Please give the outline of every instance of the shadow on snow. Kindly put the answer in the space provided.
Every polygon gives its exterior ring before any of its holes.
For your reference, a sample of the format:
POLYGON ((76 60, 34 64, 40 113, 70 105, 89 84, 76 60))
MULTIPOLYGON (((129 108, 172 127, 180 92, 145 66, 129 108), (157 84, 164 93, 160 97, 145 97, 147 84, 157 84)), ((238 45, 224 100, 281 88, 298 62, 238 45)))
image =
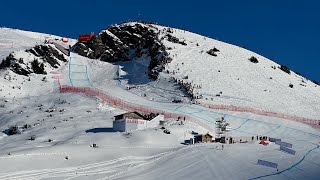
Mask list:
POLYGON ((117 132, 112 128, 94 128, 92 129, 86 130, 86 133, 100 133, 113 132, 117 132))

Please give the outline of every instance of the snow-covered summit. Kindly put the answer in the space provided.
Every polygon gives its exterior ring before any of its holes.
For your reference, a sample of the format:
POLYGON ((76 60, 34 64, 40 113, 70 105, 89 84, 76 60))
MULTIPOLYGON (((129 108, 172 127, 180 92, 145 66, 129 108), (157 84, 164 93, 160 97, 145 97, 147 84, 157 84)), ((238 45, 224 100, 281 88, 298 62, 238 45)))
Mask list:
POLYGON ((39 33, 27 31, 19 30, 20 29, 4 28, 0 28, 0 62, 13 51, 22 50, 23 50, 34 47, 36 45, 42 44, 44 42, 46 38, 56 38, 59 36, 48 35, 50 34, 39 33))
POLYGON ((166 179, 275 179, 317 179, 319 175, 319 129, 309 125, 283 118, 258 115, 241 111, 236 112, 218 109, 211 109, 190 103, 192 98, 198 103, 216 105, 230 105, 255 109, 259 108, 268 111, 319 119, 319 86, 270 60, 248 50, 182 30, 148 23, 130 22, 111 26, 86 43, 77 43, 77 54, 72 52, 69 57, 62 54, 54 44, 42 44, 46 35, 9 29, 0 29, 0 41, 3 48, 0 52, 1 57, 9 57, 10 66, 0 70, 0 179, 166 179), (139 110, 158 110, 181 115, 181 119, 166 117, 164 126, 145 130, 122 133, 113 131, 112 122, 115 116, 124 112, 125 104, 130 104, 139 110), (196 134, 210 133, 217 138, 214 127, 217 119, 223 118, 229 123, 227 136, 235 139, 236 143, 222 145, 218 143, 203 143, 187 146, 186 142, 196 134), (279 150, 280 146, 272 142, 261 145, 258 136, 274 137, 293 144, 294 155, 279 150), (59 93, 59 85, 64 85, 64 89, 85 90, 92 90, 89 97, 73 93, 59 93), (258 158, 279 164, 277 169, 257 165, 258 158), (92 98, 99 88, 100 99, 92 98), (107 103, 107 98, 112 96, 113 106, 107 103), (188 117, 182 124, 182 116, 188 117), (169 130, 170 134, 165 133, 164 129, 169 130), (12 42, 17 47, 12 49, 12 42), (18 74, 23 71, 28 73, 18 74))
POLYGON ((240 47, 181 30, 171 28, 172 33, 168 32, 169 28, 157 27, 163 31, 160 36, 165 37, 168 33, 179 39, 188 45, 183 45, 176 43, 169 42, 167 38, 164 38, 163 42, 167 48, 170 48, 169 53, 172 60, 165 69, 169 71, 169 75, 181 80, 185 83, 191 83, 193 88, 193 95, 202 97, 200 101, 211 104, 224 104, 251 107, 309 117, 319 119, 320 117, 320 86, 292 71, 288 71, 286 67, 270 60, 260 55, 240 47), (216 51, 213 56, 208 53, 211 49, 216 51), (257 62, 251 59, 256 58, 257 62))
MULTIPOLYGON (((171 79, 183 86, 190 96, 199 102, 207 104, 218 104, 248 107, 270 111, 289 114, 317 119, 320 119, 320 86, 313 82, 288 69, 285 65, 280 65, 265 57, 253 52, 231 44, 226 43, 183 30, 158 25, 149 23, 133 22, 128 22, 118 25, 113 25, 104 30, 93 40, 85 44, 86 48, 85 52, 90 52, 87 56, 91 58, 109 62, 135 60, 134 63, 145 64, 145 71, 157 76, 158 80, 171 79), (89 55, 94 53, 94 57, 89 55)), ((136 79, 137 77, 133 75, 127 79, 136 79)))

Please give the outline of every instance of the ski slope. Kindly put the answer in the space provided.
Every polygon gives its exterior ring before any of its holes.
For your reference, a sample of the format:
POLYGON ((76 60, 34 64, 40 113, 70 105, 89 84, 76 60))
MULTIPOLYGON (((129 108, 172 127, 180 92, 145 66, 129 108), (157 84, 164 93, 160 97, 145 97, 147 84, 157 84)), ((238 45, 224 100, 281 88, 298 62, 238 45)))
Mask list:
MULTIPOLYGON (((285 177, 296 176, 306 176, 311 179, 315 178, 313 174, 303 173, 300 174, 294 171, 298 167, 304 171, 304 169, 314 169, 311 171, 315 173, 317 168, 314 163, 320 158, 318 152, 320 135, 318 129, 314 129, 309 126, 283 119, 266 117, 243 113, 234 113, 223 111, 215 111, 195 105, 182 104, 158 103, 147 100, 143 97, 136 96, 135 93, 129 92, 119 85, 117 78, 117 65, 107 64, 97 61, 87 60, 88 66, 95 71, 90 74, 94 82, 98 82, 102 81, 99 87, 110 94, 124 100, 149 107, 183 114, 194 117, 200 121, 205 123, 214 128, 215 124, 215 120, 222 116, 226 118, 233 128, 229 135, 236 137, 249 137, 258 135, 263 135, 280 138, 294 144, 296 151, 298 148, 301 154, 294 157, 295 161, 292 161, 291 155, 284 155, 282 151, 277 150, 278 146, 274 145, 268 150, 263 150, 263 147, 256 147, 258 143, 253 143, 253 152, 259 152, 259 155, 251 157, 251 163, 255 168, 257 158, 267 158, 282 165, 278 172, 271 171, 267 174, 264 169, 258 173, 252 171, 242 172, 240 174, 247 174, 240 178, 242 179, 259 178, 261 175, 273 178, 285 179, 285 177), (111 74, 99 72, 99 68, 102 71, 109 70, 106 72, 115 72, 111 74), (315 157, 313 160, 309 159, 311 155, 315 157), (99 74, 103 74, 103 79, 99 74), (251 176, 256 173, 256 177, 251 176)), ((163 170, 162 166, 158 167, 155 162, 153 168, 140 170, 138 168, 134 168, 125 173, 121 173, 114 177, 121 179, 157 179, 164 176, 168 179, 188 178, 193 179, 200 175, 196 173, 191 174, 180 172, 176 176, 166 173, 170 168, 163 170), (155 173, 148 173, 150 171, 155 173)), ((213 177, 224 178, 233 173, 227 171, 225 175, 218 176, 218 173, 209 174, 208 176, 200 176, 205 179, 213 177)), ((244 150, 245 155, 236 151, 237 147, 233 148, 230 144, 233 153, 237 152, 247 158, 246 152, 250 152, 251 150, 244 150)), ((179 167, 176 171, 180 171, 181 167, 177 165, 175 161, 168 161, 174 164, 168 167, 179 167)), ((186 171, 191 169, 195 171, 197 163, 192 166, 187 166, 186 171)), ((191 162, 178 163, 188 165, 193 164, 195 160, 190 160, 191 162)), ((198 150, 190 154, 190 157, 195 156, 199 159, 196 155, 198 150)), ((218 157, 212 157, 216 163, 218 157)), ((175 157, 179 158, 180 156, 175 154, 172 158, 175 157)), ((218 165, 224 168, 227 164, 218 165)), ((213 147, 206 150, 211 152, 213 147)), ((166 158, 166 167, 169 164, 166 158)), ((234 178, 238 177, 235 173, 234 178)), ((206 166, 206 163, 201 166, 206 166)), ((99 85, 97 83, 93 86, 99 85)))
POLYGON ((55 39, 55 38, 60 39, 61 37, 43 33, 39 33, 27 31, 20 30, 18 29, 4 28, 0 28, 0 62, 12 52, 14 51, 30 49, 36 45, 44 44, 45 39, 46 39, 50 38, 55 39))
MULTIPOLYGON (((112 64, 85 58, 72 53, 69 63, 62 66, 56 71, 60 73, 62 85, 77 87, 88 87, 100 89, 116 98, 135 104, 189 116, 214 128, 215 119, 223 117, 229 122, 231 127, 230 136, 246 139, 258 135, 264 135, 281 139, 286 142, 292 143, 297 155, 291 155, 279 150, 279 146, 273 143, 265 147, 255 140, 247 143, 225 144, 223 151, 220 143, 199 144, 192 146, 188 146, 181 144, 192 136, 191 131, 205 133, 209 131, 195 123, 187 121, 184 125, 179 125, 175 119, 171 119, 166 127, 171 131, 170 135, 166 134, 159 128, 124 133, 114 132, 112 128, 113 116, 125 112, 117 107, 108 104, 94 97, 87 97, 82 94, 66 93, 60 94, 55 79, 51 78, 52 74, 47 75, 48 82, 42 81, 43 75, 33 75, 30 81, 11 72, 0 72, 1 76, 9 73, 14 78, 10 80, 0 80, 1 85, 7 89, 0 92, 0 105, 5 105, 0 110, 0 179, 149 179, 284 179, 318 179, 320 162, 320 129, 301 123, 283 119, 241 112, 234 112, 210 109, 189 103, 170 103, 172 99, 183 96, 176 86, 169 82, 168 74, 162 73, 157 82, 150 82, 143 73, 134 74, 135 68, 142 69, 143 62, 137 61, 141 66, 130 62, 112 64), (22 125, 31 124, 31 128, 18 135, 8 136, 2 132, 14 124, 22 125), (278 163, 278 170, 257 165, 257 159, 263 159, 278 163), (11 88, 16 82, 16 86, 25 79, 21 90, 11 88), (126 87, 134 84, 139 86, 131 90, 126 87), (33 135, 37 136, 34 141, 27 140, 33 135), (98 148, 89 147, 94 143, 98 144, 98 148), (52 107, 56 110, 52 112, 45 112, 52 107), (71 66, 76 64, 81 66, 71 66)), ((311 96, 301 90, 301 95, 291 93, 300 102, 299 95, 305 96, 300 109, 295 111, 280 110, 263 104, 261 99, 249 94, 253 89, 240 84, 235 88, 228 90, 229 84, 222 86, 222 80, 210 81, 214 74, 201 74, 208 70, 202 65, 196 74, 189 74, 189 80, 200 82, 202 94, 216 94, 222 87, 223 97, 214 97, 214 103, 234 103, 238 105, 274 110, 301 115, 312 118, 318 118, 318 112, 313 112, 309 107, 319 108, 311 102, 319 102, 316 95, 313 100, 307 99, 311 96), (233 93, 238 87, 245 88, 244 93, 233 93), (211 90, 212 86, 220 88, 211 90)), ((177 53, 167 68, 178 72, 175 77, 183 76, 180 71, 201 65, 190 60, 195 57, 190 51, 191 47, 178 47, 181 45, 171 44, 176 47, 170 55, 177 53)), ((179 30, 174 30, 176 36, 180 38, 193 38, 198 40, 200 44, 206 42, 203 37, 179 30)), ((230 45, 220 42, 218 49, 231 57, 221 60, 226 61, 232 57, 233 50, 238 50, 239 54, 243 53, 238 47, 228 51, 230 45)), ((213 68, 235 69, 229 61, 230 68, 224 65, 208 67, 211 72, 213 68)), ((208 65, 212 59, 204 54, 198 57, 208 65)), ((309 82, 308 91, 318 93, 316 87, 312 88, 313 83, 309 82)), ((250 80, 245 73, 240 72, 234 76, 242 75, 246 82, 250 80)), ((290 106, 284 106, 282 99, 272 105, 278 106, 282 104, 284 109, 290 106)), ((287 93, 287 89, 277 86, 279 93, 287 93)), ((280 69, 274 77, 285 78, 280 69)), ((261 86, 267 85, 274 88, 268 81, 262 81, 261 86)), ((244 51, 243 59, 250 52, 244 51)), ((266 66, 272 62, 265 60, 266 66)), ((252 68, 251 64, 247 64, 247 68, 252 68)), ((262 95, 258 92, 252 92, 256 95, 262 95)), ((291 79, 298 82, 298 77, 291 79)), ((290 100, 289 95, 282 95, 290 100)), ((189 71, 195 72, 194 68, 189 71)), ((208 103, 212 102, 201 99, 208 103)), ((224 78, 225 82, 230 80, 224 78)))
MULTIPOLYGON (((199 101, 203 103, 232 105, 246 107, 252 107, 265 110, 284 113, 316 119, 320 120, 320 86, 293 72, 289 75, 278 68, 280 65, 262 56, 248 50, 226 43, 205 37, 186 31, 172 28, 172 35, 186 42, 187 46, 177 44, 170 42, 165 39, 163 41, 166 46, 173 49, 169 51, 173 61, 168 64, 167 70, 171 73, 166 76, 172 76, 176 78, 196 85, 200 85, 201 89, 195 89, 195 93, 204 96, 199 101), (209 49, 218 48, 217 56, 214 57, 206 53, 209 49), (248 60, 252 56, 256 57, 260 63, 253 63, 248 60), (289 83, 293 84, 293 88, 289 88, 289 83), (219 92, 223 92, 221 96, 216 96, 219 92), (188 76, 186 81, 181 78, 188 76), (277 68, 273 70, 272 66, 277 68)), ((157 26, 160 31, 165 27, 157 26)), ((162 33, 163 36, 168 33, 162 33)))

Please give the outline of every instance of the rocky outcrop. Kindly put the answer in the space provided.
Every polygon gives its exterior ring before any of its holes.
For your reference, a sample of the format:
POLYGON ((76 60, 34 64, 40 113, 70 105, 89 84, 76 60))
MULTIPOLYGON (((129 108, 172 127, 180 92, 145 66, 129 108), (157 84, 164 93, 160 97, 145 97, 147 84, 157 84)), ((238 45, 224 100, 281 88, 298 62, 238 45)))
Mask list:
POLYGON ((61 54, 55 49, 50 46, 46 45, 38 45, 31 49, 25 51, 31 53, 37 57, 41 58, 42 59, 46 62, 50 64, 52 67, 57 68, 60 66, 59 62, 56 60, 64 61, 62 62, 67 62, 67 61, 62 54, 61 54))
POLYGON ((216 52, 220 52, 219 51, 218 49, 214 47, 214 48, 207 51, 207 55, 208 54, 212 56, 217 56, 216 52))
POLYGON ((62 54, 61 54, 55 49, 49 45, 38 45, 33 48, 24 51, 27 53, 34 54, 33 59, 27 59, 21 58, 15 55, 15 53, 11 53, 6 59, 4 59, 0 65, 0 69, 9 69, 16 73, 20 75, 28 76, 30 73, 41 74, 48 74, 45 70, 45 64, 47 64, 53 68, 57 68, 59 67, 61 62, 67 62, 67 61, 62 54))
POLYGON ((29 69, 26 69, 21 66, 22 62, 23 64, 23 59, 19 59, 19 60, 15 58, 13 54, 10 54, 10 55, 5 58, 7 59, 4 59, 0 65, 0 69, 10 69, 14 72, 20 75, 22 75, 26 76, 31 73, 29 69))
POLYGON ((253 63, 259 63, 258 59, 255 57, 253 56, 248 59, 248 60, 253 63))
MULTIPOLYGON (((169 42, 180 44, 186 46, 187 44, 183 41, 179 40, 178 38, 173 36, 169 34, 166 35, 168 41, 171 41, 169 42)), ((173 31, 169 31, 167 32, 171 32, 173 31)))
POLYGON ((279 69, 280 69, 284 72, 288 74, 291 74, 291 72, 289 68, 283 65, 280 65, 279 69))
POLYGON ((148 69, 148 73, 149 77, 154 79, 157 78, 158 74, 163 68, 163 66, 168 56, 168 54, 165 47, 162 43, 158 36, 158 33, 156 28, 149 24, 135 23, 129 23, 125 24, 109 26, 106 30, 101 31, 97 36, 85 43, 78 43, 73 51, 80 55, 85 56, 92 59, 99 59, 102 61, 108 62, 127 61, 139 58, 143 56, 150 57, 150 64, 148 69))
POLYGON ((82 56, 88 57, 89 56, 89 52, 90 50, 85 44, 81 43, 77 43, 76 47, 73 51, 78 54, 82 56))

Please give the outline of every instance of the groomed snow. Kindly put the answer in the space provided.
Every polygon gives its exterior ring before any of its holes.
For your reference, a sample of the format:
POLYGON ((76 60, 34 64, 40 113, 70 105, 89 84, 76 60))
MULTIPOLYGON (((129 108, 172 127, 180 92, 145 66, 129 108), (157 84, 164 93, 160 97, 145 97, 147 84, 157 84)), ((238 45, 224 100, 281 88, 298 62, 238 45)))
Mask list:
MULTIPOLYGON (((305 124, 282 119, 237 112, 220 111, 189 104, 179 104, 167 103, 182 95, 166 95, 170 92, 181 93, 168 80, 168 74, 162 74, 157 83, 147 82, 145 76, 136 79, 128 70, 136 65, 131 63, 109 64, 72 54, 71 62, 79 65, 81 72, 83 67, 87 68, 86 75, 70 79, 68 63, 64 65, 58 70, 63 78, 60 82, 64 85, 72 85, 73 79, 82 79, 73 86, 99 88, 117 98, 138 104, 191 116, 213 127, 216 119, 224 116, 232 128, 230 136, 249 139, 253 136, 262 135, 278 138, 293 144, 296 155, 291 155, 280 151, 278 145, 271 143, 267 146, 260 145, 258 141, 225 145, 223 151, 220 143, 201 144, 190 146, 180 144, 191 137, 191 130, 206 134, 207 130, 194 123, 188 122, 179 126, 176 120, 170 120, 167 127, 172 134, 165 134, 160 128, 150 129, 128 133, 113 132, 112 127, 113 116, 125 112, 115 107, 111 107, 97 99, 77 94, 61 94, 57 91, 57 82, 47 74, 48 81, 42 81, 43 75, 33 75, 29 82, 26 77, 16 75, 11 72, 1 72, 1 77, 8 73, 12 76, 10 81, 1 78, 0 82, 4 90, 0 91, 0 112, 0 179, 149 179, 270 179, 318 179, 319 175, 320 149, 319 150, 320 131, 305 124), (31 124, 31 128, 25 130, 22 134, 10 136, 1 133, 9 127, 15 125, 31 124), (257 165, 258 158, 279 163, 278 170, 257 165), (143 87, 127 91, 126 86, 135 84, 143 87), (24 81, 25 85, 19 90, 11 88, 24 81), (50 113, 44 112, 52 107, 56 110, 50 113), (34 141, 26 140, 33 136, 37 137, 34 141), (99 148, 90 147, 95 142, 99 148), (132 79, 139 82, 132 83, 132 79)), ((319 98, 319 88, 308 81, 306 87, 289 88, 272 81, 266 80, 270 74, 262 75, 257 72, 271 73, 280 83, 298 82, 299 78, 294 75, 289 76, 280 70, 267 70, 272 62, 253 53, 259 60, 259 64, 251 64, 247 60, 252 54, 248 51, 217 41, 206 39, 200 36, 179 30, 174 30, 174 36, 186 38, 187 47, 165 42, 169 46, 175 46, 170 55, 177 54, 173 58, 173 62, 166 68, 177 71, 174 77, 181 77, 184 73, 188 73, 189 79, 202 87, 201 94, 215 94, 223 90, 223 97, 213 97, 215 103, 236 103, 235 105, 251 106, 284 112, 291 110, 289 105, 273 92, 263 96, 265 86, 272 92, 276 91, 287 100, 297 99, 291 104, 302 108, 294 108, 290 113, 319 119, 319 111, 312 111, 312 107, 318 110, 319 98), (217 47, 220 51, 217 57, 212 57, 204 53, 200 54, 195 46, 196 41, 203 50, 217 47), (277 99, 270 108, 264 101, 271 97, 277 99), (234 85, 232 78, 239 78, 245 82, 234 85), (316 94, 312 99, 303 89, 316 94), (225 74, 211 73, 218 69, 225 74), (196 73, 191 67, 200 69, 196 73), (259 82, 249 82, 250 78, 259 82), (306 98, 302 102, 300 95, 306 98), (263 92, 253 90, 258 88, 263 92)))

